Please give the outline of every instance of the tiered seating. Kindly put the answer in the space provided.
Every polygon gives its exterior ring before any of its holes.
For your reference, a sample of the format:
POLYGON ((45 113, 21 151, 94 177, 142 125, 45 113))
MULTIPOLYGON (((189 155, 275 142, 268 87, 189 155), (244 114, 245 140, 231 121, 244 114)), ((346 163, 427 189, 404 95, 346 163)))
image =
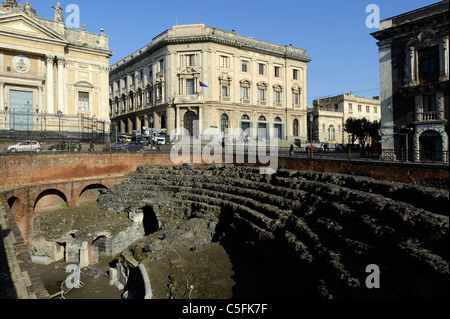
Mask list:
POLYGON ((270 269, 286 269, 288 264, 292 273, 278 274, 272 278, 291 277, 272 284, 280 295, 298 293, 327 298, 342 297, 358 298, 377 297, 383 298, 398 297, 437 297, 448 294, 448 266, 449 238, 448 210, 449 197, 448 192, 409 185, 376 181, 368 178, 345 175, 281 170, 272 176, 259 174, 259 169, 249 167, 184 165, 175 167, 143 166, 129 176, 129 180, 111 189, 109 193, 101 197, 101 201, 108 201, 119 210, 129 205, 139 205, 140 200, 155 201, 163 194, 179 205, 187 202, 219 207, 221 211, 221 217, 230 223, 225 226, 226 238, 236 246, 251 244, 262 259, 273 264, 270 269), (381 270, 382 289, 372 290, 365 288, 366 267, 371 264, 377 264, 381 270), (301 284, 304 289, 293 289, 301 284))

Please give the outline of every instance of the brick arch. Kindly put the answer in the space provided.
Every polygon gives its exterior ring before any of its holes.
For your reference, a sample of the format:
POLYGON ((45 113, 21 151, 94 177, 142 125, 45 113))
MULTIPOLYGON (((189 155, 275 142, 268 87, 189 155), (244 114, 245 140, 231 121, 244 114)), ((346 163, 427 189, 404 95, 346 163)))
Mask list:
MULTIPOLYGON (((51 188, 41 191, 34 201, 34 205, 33 206, 35 212, 36 210, 39 202, 40 202, 47 196, 58 197, 64 201, 68 206, 69 202, 69 199, 64 192, 59 189, 55 188, 51 188)), ((51 204, 53 203, 44 203, 45 204, 43 205, 48 204, 44 207, 55 206, 51 204)))

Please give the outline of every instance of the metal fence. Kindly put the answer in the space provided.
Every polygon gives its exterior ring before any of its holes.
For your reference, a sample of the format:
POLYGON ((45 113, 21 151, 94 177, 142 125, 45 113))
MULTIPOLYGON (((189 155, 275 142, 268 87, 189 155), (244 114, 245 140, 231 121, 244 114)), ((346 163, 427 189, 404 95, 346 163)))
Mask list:
POLYGON ((30 139, 42 141, 71 140, 77 140, 86 142, 91 140, 100 143, 108 142, 109 130, 109 125, 106 121, 82 114, 76 116, 61 114, 53 114, 33 112, 21 112, 11 110, 7 112, 0 112, 0 140, 15 141, 30 139))

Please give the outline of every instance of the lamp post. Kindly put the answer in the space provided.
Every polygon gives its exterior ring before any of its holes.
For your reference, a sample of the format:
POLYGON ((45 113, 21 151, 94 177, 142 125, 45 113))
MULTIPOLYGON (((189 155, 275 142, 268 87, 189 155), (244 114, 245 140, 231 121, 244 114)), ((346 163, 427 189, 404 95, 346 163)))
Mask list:
POLYGON ((59 109, 57 112, 58 121, 59 125, 59 145, 61 142, 61 121, 62 113, 59 109))
POLYGON ((309 116, 310 128, 310 144, 309 155, 312 160, 313 154, 312 146, 313 136, 313 127, 314 117, 312 113, 311 112, 309 116))

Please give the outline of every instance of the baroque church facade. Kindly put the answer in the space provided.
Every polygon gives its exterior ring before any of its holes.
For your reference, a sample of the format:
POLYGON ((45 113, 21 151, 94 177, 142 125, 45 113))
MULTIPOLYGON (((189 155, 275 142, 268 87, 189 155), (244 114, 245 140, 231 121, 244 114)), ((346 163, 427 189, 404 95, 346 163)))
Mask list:
POLYGON ((59 3, 52 7, 55 11, 54 20, 39 17, 28 1, 23 5, 14 0, 5 0, 0 6, 0 132, 48 132, 64 131, 69 136, 84 137, 83 133, 89 133, 89 138, 98 133, 105 135, 109 134, 108 93, 109 59, 113 54, 108 48, 108 38, 102 30, 99 34, 87 32, 84 25, 80 30, 66 27, 63 19, 62 8, 59 3))
POLYGON ((200 136, 209 128, 226 136, 264 140, 276 138, 290 141, 307 139, 307 113, 306 82, 307 63, 311 61, 304 50, 289 46, 281 46, 241 36, 236 33, 206 26, 202 23, 201 24, 176 25, 157 36, 147 45, 111 66, 110 79, 110 111, 111 121, 117 132, 131 134, 144 128, 167 129, 169 134, 175 132, 179 135, 200 136))

